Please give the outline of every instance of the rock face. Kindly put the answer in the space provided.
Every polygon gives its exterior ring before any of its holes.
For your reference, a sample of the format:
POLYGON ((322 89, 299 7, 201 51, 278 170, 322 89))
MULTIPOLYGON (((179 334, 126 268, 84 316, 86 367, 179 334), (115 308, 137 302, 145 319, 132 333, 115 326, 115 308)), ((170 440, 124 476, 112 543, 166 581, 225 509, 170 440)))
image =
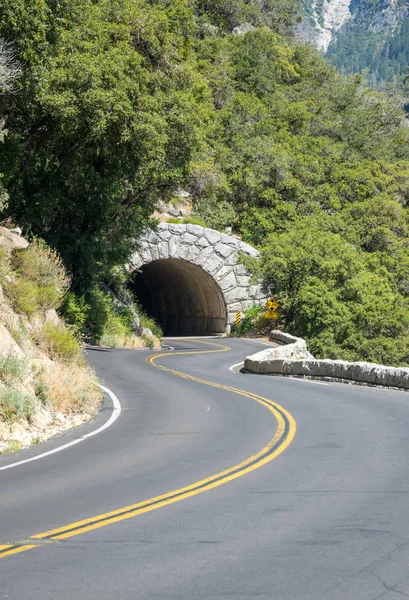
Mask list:
POLYGON ((258 259, 260 254, 256 249, 229 235, 197 225, 187 224, 160 223, 156 231, 149 231, 140 240, 139 251, 133 255, 130 261, 131 270, 136 270, 154 261, 162 261, 170 259, 176 259, 190 263, 198 267, 210 275, 221 291, 226 307, 228 326, 234 323, 237 312, 243 313, 256 304, 262 304, 267 300, 261 284, 250 285, 250 275, 240 260, 240 254, 258 259))
POLYGON ((300 36, 305 40, 313 42, 319 50, 326 52, 331 41, 336 33, 350 20, 351 16, 350 8, 351 0, 304 0, 303 4, 304 8, 305 16, 304 20, 299 28, 300 36))
POLYGON ((303 19, 296 29, 300 38, 304 41, 309 41, 326 54, 329 60, 340 70, 350 73, 361 72, 365 69, 369 70, 368 79, 371 86, 383 86, 392 73, 401 76, 405 71, 407 64, 407 49, 409 4, 408 0, 302 0, 303 19))
POLYGON ((270 337, 272 341, 285 344, 279 347, 267 349, 245 358, 244 367, 249 372, 260 374, 300 376, 353 382, 372 385, 387 386, 405 389, 409 389, 409 368, 386 367, 378 364, 363 362, 356 362, 352 363, 340 360, 317 360, 308 352, 305 340, 284 334, 279 331, 273 331, 270 337))

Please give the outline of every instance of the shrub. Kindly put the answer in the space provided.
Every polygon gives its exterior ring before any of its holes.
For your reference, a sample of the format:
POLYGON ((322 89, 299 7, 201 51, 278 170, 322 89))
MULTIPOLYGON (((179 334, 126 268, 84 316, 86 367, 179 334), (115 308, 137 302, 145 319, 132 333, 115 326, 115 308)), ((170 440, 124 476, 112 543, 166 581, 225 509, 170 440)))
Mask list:
POLYGON ((26 250, 15 252, 12 256, 10 264, 12 269, 10 281, 5 281, 5 289, 14 309, 29 316, 37 312, 44 312, 49 309, 58 307, 68 287, 68 279, 62 261, 56 252, 39 240, 34 240, 26 250))
POLYGON ((111 311, 108 316, 100 342, 102 346, 116 347, 126 345, 126 339, 132 335, 132 331, 130 329, 118 315, 111 311))
POLYGON ((227 226, 232 226, 236 220, 236 213, 234 207, 227 200, 223 200, 219 198, 211 198, 201 197, 196 202, 196 211, 209 227, 222 230, 227 226))
POLYGON ((156 337, 161 338, 163 334, 160 327, 153 318, 147 316, 141 308, 135 303, 129 306, 118 308, 114 303, 112 296, 95 285, 85 297, 78 297, 70 292, 65 295, 60 312, 67 322, 73 327, 75 331, 94 343, 99 343, 104 346, 112 347, 129 346, 133 348, 141 347, 140 338, 134 334, 133 323, 136 312, 139 316, 142 328, 149 328, 156 337))
POLYGON ((91 307, 85 300, 84 296, 79 297, 68 291, 65 295, 59 311, 65 322, 72 326, 75 331, 79 334, 83 334, 85 330, 85 325, 86 325, 91 307))
POLYGON ((111 348, 116 348, 121 345, 120 340, 117 336, 108 333, 104 333, 99 341, 99 342, 101 346, 111 348))
POLYGON ((112 300, 108 294, 104 293, 101 289, 94 285, 87 294, 85 298, 86 303, 89 307, 86 320, 83 327, 83 332, 86 337, 94 342, 98 342, 102 336, 110 314, 112 311, 112 300))
POLYGON ((73 361, 79 357, 81 350, 81 348, 76 337, 73 332, 68 329, 63 323, 58 323, 56 324, 48 322, 43 327, 41 331, 38 335, 38 342, 43 349, 49 354, 52 359, 67 361, 73 361))
POLYGON ((8 385, 0 387, 0 419, 10 422, 20 418, 29 418, 34 414, 35 408, 35 402, 33 398, 27 394, 8 385))
POLYGON ((48 385, 41 379, 37 379, 34 384, 35 394, 38 399, 41 403, 42 405, 46 406, 51 403, 50 402, 50 390, 48 385))
POLYGON ((11 355, 0 355, 0 381, 1 381, 7 384, 10 384, 14 382, 23 382, 27 375, 26 363, 23 360, 11 355))
POLYGON ((29 317, 39 310, 39 302, 38 297, 39 287, 35 282, 21 278, 17 276, 11 281, 7 283, 5 287, 12 306, 15 311, 25 314, 29 317))
POLYGON ((152 337, 147 335, 142 334, 144 335, 141 336, 145 346, 151 350, 154 348, 154 341, 152 337))
POLYGON ((255 305, 245 313, 245 316, 238 325, 233 325, 231 335, 245 335, 251 333, 254 335, 260 335, 268 333, 272 326, 272 322, 264 316, 266 311, 265 307, 259 305, 255 305))

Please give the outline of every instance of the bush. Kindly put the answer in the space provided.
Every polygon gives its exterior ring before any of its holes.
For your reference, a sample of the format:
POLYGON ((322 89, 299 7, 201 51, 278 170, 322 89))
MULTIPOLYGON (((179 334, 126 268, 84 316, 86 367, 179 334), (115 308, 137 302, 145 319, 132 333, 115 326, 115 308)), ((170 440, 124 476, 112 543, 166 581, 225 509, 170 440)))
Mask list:
POLYGON ((87 294, 85 298, 86 303, 89 307, 86 320, 83 327, 83 332, 87 338, 97 343, 103 335, 107 322, 112 311, 112 301, 111 297, 96 286, 93 286, 87 294))
POLYGON ((14 382, 23 382, 27 375, 27 371, 25 362, 23 360, 11 355, 0 355, 0 381, 1 381, 7 384, 10 384, 14 382))
POLYGON ((150 329, 156 337, 161 338, 163 333, 160 327, 152 318, 148 317, 140 307, 135 303, 130 306, 118 308, 114 303, 112 296, 95 285, 85 297, 78 297, 70 292, 65 295, 60 312, 66 321, 72 326, 76 333, 95 343, 110 347, 130 346, 134 348, 139 347, 140 343, 133 330, 133 324, 135 312, 139 315, 141 327, 150 329))
POLYGON ((46 406, 50 404, 50 400, 49 393, 50 392, 49 387, 42 379, 37 379, 34 383, 34 387, 36 398, 40 401, 42 405, 46 406))
POLYGON ((8 385, 0 387, 0 419, 10 422, 20 418, 29 418, 34 414, 35 408, 35 402, 33 398, 27 394, 8 385))
POLYGON ((237 218, 236 212, 232 204, 225 200, 213 198, 202 197, 196 201, 196 210, 202 219, 206 222, 208 227, 215 229, 222 230, 227 226, 232 226, 235 222, 237 218))
POLYGON ((264 316, 266 311, 265 307, 259 305, 255 305, 245 313, 245 316, 238 325, 233 325, 232 328, 231 334, 234 335, 240 336, 248 334, 258 335, 267 334, 272 327, 272 322, 264 316))
POLYGON ((154 348, 154 341, 152 337, 147 335, 142 334, 144 335, 141 336, 145 346, 151 350, 154 348))
POLYGON ((357 244, 353 244, 336 233, 325 229, 322 219, 316 222, 313 217, 298 221, 294 229, 270 236, 263 249, 262 268, 266 284, 280 297, 281 316, 287 332, 307 340, 310 351, 318 358, 325 358, 349 360, 362 360, 397 366, 407 366, 409 362, 409 297, 399 292, 399 281, 394 281, 394 275, 382 266, 383 255, 364 252, 357 244))
POLYGON ((160 339, 163 337, 163 332, 160 326, 153 318, 148 316, 139 305, 135 304, 135 309, 139 316, 140 322, 141 327, 149 329, 152 331, 153 335, 160 339))
POLYGON ((38 312, 40 307, 38 298, 39 292, 39 286, 33 281, 27 280, 23 278, 17 277, 5 285, 6 291, 12 306, 15 311, 26 315, 29 317, 38 312))
POLYGON ((43 327, 41 331, 38 335, 38 342, 43 349, 49 354, 52 359, 67 361, 67 362, 75 360, 80 356, 81 348, 76 337, 73 332, 68 329, 63 323, 58 323, 56 324, 48 322, 43 327))
POLYGON ((110 312, 101 337, 100 342, 102 346, 116 347, 126 345, 126 341, 132 334, 131 330, 121 318, 121 317, 113 312, 110 312))
POLYGON ((65 295, 59 311, 64 320, 75 330, 77 334, 84 334, 85 328, 91 307, 86 302, 84 296, 79 297, 69 291, 65 295))
POLYGON ((11 280, 5 282, 5 289, 13 308, 18 312, 23 313, 30 316, 37 312, 44 312, 49 309, 58 308, 68 287, 68 280, 65 269, 59 256, 55 251, 48 247, 40 240, 34 240, 26 250, 18 251, 13 254, 10 262, 11 270, 11 280))

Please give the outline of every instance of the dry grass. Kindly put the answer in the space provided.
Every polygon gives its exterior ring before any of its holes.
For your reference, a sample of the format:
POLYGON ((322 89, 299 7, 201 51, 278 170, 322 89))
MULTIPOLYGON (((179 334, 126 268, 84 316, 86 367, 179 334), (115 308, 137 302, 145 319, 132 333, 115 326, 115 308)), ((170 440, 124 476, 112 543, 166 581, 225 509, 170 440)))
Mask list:
POLYGON ((55 362, 41 374, 41 379, 48 387, 48 396, 52 409, 67 415, 78 413, 86 413, 91 414, 95 413, 102 399, 102 392, 97 383, 97 378, 91 369, 84 365, 73 363, 67 363, 55 362))

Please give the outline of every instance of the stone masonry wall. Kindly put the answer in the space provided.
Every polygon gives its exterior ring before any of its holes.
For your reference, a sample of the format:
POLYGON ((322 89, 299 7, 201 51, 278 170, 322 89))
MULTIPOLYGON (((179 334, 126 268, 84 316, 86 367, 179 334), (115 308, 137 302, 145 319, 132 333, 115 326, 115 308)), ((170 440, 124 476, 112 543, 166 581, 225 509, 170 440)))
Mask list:
POLYGON ((240 253, 259 259, 259 252, 235 237, 214 230, 191 224, 159 223, 157 231, 148 231, 140 240, 139 251, 134 253, 130 261, 130 268, 135 269, 156 260, 171 259, 180 259, 191 263, 201 268, 214 278, 221 291, 226 305, 228 317, 227 322, 228 326, 234 323, 236 312, 241 312, 243 317, 244 312, 256 304, 263 304, 267 300, 260 284, 252 285, 250 275, 244 265, 240 263, 239 258, 240 253))

